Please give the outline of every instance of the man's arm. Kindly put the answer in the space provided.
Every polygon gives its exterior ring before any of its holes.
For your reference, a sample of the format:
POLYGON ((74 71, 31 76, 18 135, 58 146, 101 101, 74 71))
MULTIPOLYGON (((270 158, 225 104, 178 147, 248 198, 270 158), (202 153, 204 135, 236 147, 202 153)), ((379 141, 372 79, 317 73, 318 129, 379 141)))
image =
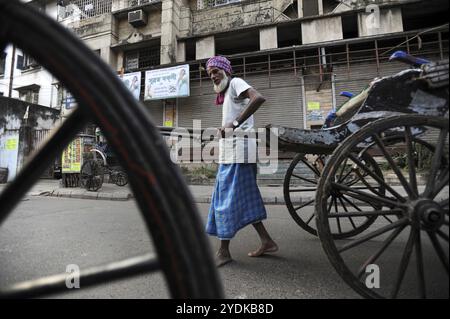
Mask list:
POLYGON ((240 98, 246 98, 250 99, 249 103, 245 109, 236 119, 241 125, 244 122, 259 109, 260 106, 266 101, 264 97, 255 89, 254 88, 250 88, 245 91, 241 93, 240 98))
MULTIPOLYGON (((254 88, 250 88, 240 94, 239 98, 243 98, 243 99, 247 98, 250 100, 248 104, 242 113, 235 119, 240 125, 244 122, 259 109, 260 106, 266 101, 264 97, 254 88)), ((235 128, 232 121, 231 123, 226 123, 224 127, 219 130, 219 136, 225 137, 225 129, 230 128, 235 128)))

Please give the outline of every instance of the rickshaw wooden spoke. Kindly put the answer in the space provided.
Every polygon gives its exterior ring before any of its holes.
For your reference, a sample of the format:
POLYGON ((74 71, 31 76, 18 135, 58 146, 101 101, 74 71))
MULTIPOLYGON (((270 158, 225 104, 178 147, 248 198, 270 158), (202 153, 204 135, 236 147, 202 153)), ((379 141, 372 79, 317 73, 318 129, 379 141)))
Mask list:
POLYGON ((372 239, 381 235, 391 230, 404 225, 408 224, 408 220, 405 218, 403 218, 391 224, 385 226, 377 230, 365 235, 346 244, 338 249, 338 252, 341 253, 357 246, 372 239))
POLYGON ((440 230, 437 230, 436 233, 438 236, 447 242, 449 242, 449 236, 440 230))
POLYGON ((414 247, 415 239, 417 235, 415 234, 420 230, 418 230, 413 227, 411 230, 405 249, 402 257, 398 271, 397 277, 394 288, 392 292, 391 297, 392 299, 396 299, 402 283, 409 263, 412 252, 414 247))
POLYGON ((299 176, 295 174, 292 174, 292 176, 296 177, 296 178, 307 182, 315 185, 318 183, 316 181, 310 180, 306 178, 299 176))
POLYGON ((341 217, 359 217, 378 216, 393 215, 397 215, 402 212, 401 208, 396 210, 385 211, 381 210, 369 211, 348 212, 342 213, 343 212, 333 214, 333 213, 328 214, 328 217, 332 218, 341 217))
MULTIPOLYGON (((83 288, 95 286, 109 281, 122 279, 155 272, 160 271, 161 267, 155 255, 149 254, 117 262, 114 262, 106 265, 89 268, 80 272, 79 281, 83 288)), ((0 291, 0 298, 28 298, 41 297, 60 292, 67 292, 67 284, 66 286, 67 273, 63 273, 25 282, 19 283, 0 291)))
POLYGON ((379 134, 374 134, 373 137, 375 142, 382 152, 384 156, 397 176, 400 182, 410 198, 414 198, 414 192, 408 182, 405 178, 397 165, 389 153, 386 149, 384 144, 382 140, 378 135, 379 134))
POLYGON ((432 194, 434 194, 435 185, 436 181, 436 176, 438 172, 442 162, 442 158, 444 151, 445 142, 447 138, 448 134, 448 128, 446 129, 442 129, 439 135, 438 142, 436 146, 435 152, 432 159, 431 170, 428 177, 428 181, 423 195, 425 197, 431 198, 432 194))
POLYGON ((382 247, 371 256, 360 268, 356 276, 360 279, 365 272, 368 265, 375 263, 376 261, 397 237, 405 228, 408 225, 404 224, 397 229, 389 235, 389 237, 385 240, 384 241, 382 247))
POLYGON ((386 206, 393 208, 393 207, 402 206, 406 206, 403 204, 395 201, 394 199, 385 197, 377 197, 372 195, 368 193, 363 192, 347 186, 345 185, 335 183, 331 183, 334 188, 336 188, 346 195, 366 202, 373 205, 379 203, 377 204, 382 203, 386 206))
POLYGON ((448 259, 437 237, 435 233, 431 231, 428 231, 427 233, 432 243, 435 250, 435 251, 444 267, 444 268, 448 275, 449 271, 449 264, 448 259))
POLYGON ((439 181, 438 183, 434 188, 430 195, 430 198, 433 199, 443 190, 443 188, 449 184, 449 171, 445 171, 447 172, 443 173, 444 175, 439 181))
MULTIPOLYGON (((341 197, 340 195, 338 198, 338 199, 342 206, 346 214, 348 214, 349 213, 347 208, 344 202, 341 197)), ((354 230, 355 229, 357 228, 354 222, 350 216, 348 216, 348 218, 354 230)))
POLYGON ((425 273, 424 268, 423 255, 421 237, 421 232, 417 231, 415 239, 416 266, 418 275, 418 284, 419 294, 420 298, 425 299, 426 297, 426 288, 425 273))
POLYGON ((299 211, 298 210, 310 205, 311 204, 315 201, 313 200, 311 200, 306 203, 301 205, 296 208, 295 207, 295 211, 299 211))
POLYGON ((415 164, 413 152, 414 152, 413 147, 413 142, 412 144, 413 138, 411 132, 411 130, 409 126, 405 126, 405 139, 407 147, 407 154, 408 166, 409 178, 413 199, 416 199, 418 196, 418 190, 416 174, 415 164))
POLYGON ((381 178, 369 170, 357 157, 350 153, 348 156, 355 164, 366 172, 367 172, 369 176, 373 178, 375 181, 379 183, 379 185, 387 190, 399 200, 399 201, 404 202, 406 201, 402 195, 401 195, 396 191, 381 178))
POLYGON ((0 226, 18 202, 26 193, 42 174, 48 166, 51 161, 61 153, 64 148, 88 122, 88 118, 82 112, 80 108, 76 108, 73 112, 54 132, 46 143, 39 149, 11 183, 9 183, 0 195, 0 226))

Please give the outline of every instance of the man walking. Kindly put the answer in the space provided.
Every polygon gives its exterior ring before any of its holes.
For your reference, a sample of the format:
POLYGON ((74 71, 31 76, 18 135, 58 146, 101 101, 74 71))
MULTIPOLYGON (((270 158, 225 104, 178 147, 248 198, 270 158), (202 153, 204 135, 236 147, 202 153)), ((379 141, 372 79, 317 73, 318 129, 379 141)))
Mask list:
POLYGON ((234 136, 228 137, 229 133, 235 131, 236 135, 253 131, 254 127, 253 115, 256 111, 265 101, 261 94, 240 78, 231 78, 232 70, 230 61, 224 57, 217 56, 208 60, 206 65, 208 74, 213 82, 214 90, 217 94, 216 105, 222 106, 222 126, 219 130, 219 166, 206 228, 208 234, 216 236, 222 241, 216 256, 216 265, 219 267, 232 261, 229 247, 230 241, 240 229, 250 224, 256 229, 261 241, 261 246, 256 250, 249 253, 249 257, 257 257, 266 253, 278 251, 278 247, 268 233, 262 222, 267 216, 263 201, 256 182, 257 167, 256 162, 256 140, 251 138, 241 138, 234 136))

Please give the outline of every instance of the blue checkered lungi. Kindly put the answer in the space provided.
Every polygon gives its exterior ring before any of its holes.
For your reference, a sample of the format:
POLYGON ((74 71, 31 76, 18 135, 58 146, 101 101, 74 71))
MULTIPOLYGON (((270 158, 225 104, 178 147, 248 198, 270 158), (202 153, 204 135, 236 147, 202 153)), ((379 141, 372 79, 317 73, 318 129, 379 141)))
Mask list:
POLYGON ((206 233, 216 236, 222 240, 229 240, 234 237, 238 230, 246 226, 263 220, 267 218, 266 212, 262 198, 256 182, 256 175, 257 169, 256 164, 220 164, 217 175, 215 187, 212 197, 206 228, 206 233))

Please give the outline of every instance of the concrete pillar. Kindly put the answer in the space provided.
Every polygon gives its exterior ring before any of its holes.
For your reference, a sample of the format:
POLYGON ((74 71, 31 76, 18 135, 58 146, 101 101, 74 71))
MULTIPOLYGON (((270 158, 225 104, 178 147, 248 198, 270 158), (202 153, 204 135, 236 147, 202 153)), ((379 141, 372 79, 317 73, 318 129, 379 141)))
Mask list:
POLYGON ((177 47, 176 63, 177 62, 182 62, 186 61, 186 49, 185 42, 178 42, 177 47))
POLYGON ((162 4, 161 23, 161 41, 160 64, 168 64, 176 62, 177 44, 176 37, 178 33, 179 20, 180 12, 179 8, 180 8, 179 4, 175 5, 174 2, 177 0, 163 0, 162 4))
POLYGON ((214 36, 210 36, 196 40, 196 59, 204 59, 209 58, 215 55, 215 41, 214 36))
POLYGON ((373 6, 371 9, 369 5, 367 12, 362 12, 358 14, 358 32, 360 37, 367 36, 391 33, 399 32, 403 31, 402 13, 400 8, 385 9, 380 11, 377 7, 373 6))
POLYGON ((316 0, 318 1, 319 15, 323 15, 324 14, 323 5, 323 0, 316 0))
POLYGON ((330 41, 339 40, 343 39, 342 19, 339 15, 338 17, 332 17, 328 18, 311 20, 302 22, 302 40, 303 44, 316 43, 330 41))
POLYGON ((304 17, 303 6, 303 0, 298 0, 298 16, 299 18, 303 18, 304 17))
POLYGON ((260 50, 271 49, 276 48, 278 47, 277 32, 277 27, 275 26, 276 27, 272 27, 264 28, 260 29, 260 50))

